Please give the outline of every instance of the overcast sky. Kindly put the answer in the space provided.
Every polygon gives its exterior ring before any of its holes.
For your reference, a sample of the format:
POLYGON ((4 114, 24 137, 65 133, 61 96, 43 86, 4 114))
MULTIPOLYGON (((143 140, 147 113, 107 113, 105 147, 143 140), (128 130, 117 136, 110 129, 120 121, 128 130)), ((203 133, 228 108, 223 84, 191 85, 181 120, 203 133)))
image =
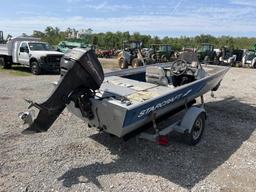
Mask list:
POLYGON ((254 0, 157 0, 108 0, 104 1, 94 0, 10 0, 1 2, 0 21, 0 30, 3 30, 5 34, 9 33, 16 36, 22 33, 32 34, 33 30, 44 30, 46 26, 56 26, 63 30, 69 27, 79 29, 92 28, 94 32, 121 31, 139 32, 145 34, 157 35, 161 37, 168 36, 179 36, 183 35, 190 36, 194 36, 200 34, 209 34, 217 36, 223 35, 240 36, 247 36, 251 37, 256 36, 256 1, 254 0))

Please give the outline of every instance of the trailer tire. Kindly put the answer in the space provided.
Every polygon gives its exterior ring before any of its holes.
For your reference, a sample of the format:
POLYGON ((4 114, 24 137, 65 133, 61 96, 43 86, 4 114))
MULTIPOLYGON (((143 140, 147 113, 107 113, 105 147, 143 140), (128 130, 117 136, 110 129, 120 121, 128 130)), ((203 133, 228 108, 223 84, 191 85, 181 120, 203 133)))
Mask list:
POLYGON ((191 133, 186 133, 185 135, 186 143, 189 145, 195 145, 200 141, 204 131, 205 127, 206 114, 203 112, 201 112, 201 114, 200 112, 194 122, 193 126, 190 132, 191 133))
POLYGON ((39 75, 41 73, 41 69, 38 62, 36 61, 32 61, 30 67, 32 74, 37 75, 39 75))

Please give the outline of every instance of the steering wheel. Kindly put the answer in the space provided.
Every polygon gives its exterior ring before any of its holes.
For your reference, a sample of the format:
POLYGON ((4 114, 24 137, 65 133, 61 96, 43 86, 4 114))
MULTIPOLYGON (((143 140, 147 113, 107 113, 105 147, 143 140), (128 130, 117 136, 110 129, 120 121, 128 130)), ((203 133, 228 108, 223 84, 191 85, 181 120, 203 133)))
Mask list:
POLYGON ((177 60, 172 63, 172 65, 170 69, 170 73, 171 71, 172 75, 177 76, 179 76, 183 74, 187 71, 188 67, 187 61, 180 59, 177 60))

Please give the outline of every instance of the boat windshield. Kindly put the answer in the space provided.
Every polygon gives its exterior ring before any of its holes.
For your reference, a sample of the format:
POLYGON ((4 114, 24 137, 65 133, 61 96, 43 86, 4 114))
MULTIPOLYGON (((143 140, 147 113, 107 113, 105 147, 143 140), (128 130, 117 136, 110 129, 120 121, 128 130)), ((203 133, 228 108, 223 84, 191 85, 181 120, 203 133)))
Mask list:
POLYGON ((54 49, 49 45, 50 44, 45 43, 28 43, 29 45, 30 50, 35 51, 50 51, 54 49))

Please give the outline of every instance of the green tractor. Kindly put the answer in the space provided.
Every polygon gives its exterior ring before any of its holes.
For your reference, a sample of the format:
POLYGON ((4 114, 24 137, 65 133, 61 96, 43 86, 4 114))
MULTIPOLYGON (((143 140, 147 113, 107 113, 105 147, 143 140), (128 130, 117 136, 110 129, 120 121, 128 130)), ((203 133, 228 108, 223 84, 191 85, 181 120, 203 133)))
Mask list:
POLYGON ((174 50, 173 50, 171 45, 167 44, 151 44, 150 47, 153 51, 153 52, 150 57, 154 63, 159 62, 165 62, 172 61, 172 59, 174 55, 174 50))
POLYGON ((85 48, 95 50, 95 46, 90 44, 86 44, 79 42, 63 41, 62 41, 58 44, 57 48, 57 52, 58 51, 65 53, 69 50, 75 48, 85 48))
POLYGON ((216 52, 214 50, 214 45, 207 43, 202 43, 198 50, 197 51, 198 59, 200 62, 213 63, 211 64, 215 63, 217 64, 219 60, 218 60, 216 52))
POLYGON ((256 44, 254 44, 252 48, 252 50, 256 52, 256 44))
POLYGON ((124 41, 123 44, 123 48, 121 52, 117 55, 117 58, 119 66, 121 69, 125 69, 129 67, 130 64, 133 68, 135 68, 141 66, 142 66, 145 64, 144 57, 142 53, 142 41, 124 41))

